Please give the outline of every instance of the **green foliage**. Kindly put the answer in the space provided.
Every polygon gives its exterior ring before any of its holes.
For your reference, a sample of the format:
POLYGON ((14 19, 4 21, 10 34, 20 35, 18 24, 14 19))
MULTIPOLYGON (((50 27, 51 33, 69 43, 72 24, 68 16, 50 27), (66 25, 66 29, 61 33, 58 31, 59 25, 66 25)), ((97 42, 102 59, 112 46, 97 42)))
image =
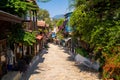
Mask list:
POLYGON ((95 18, 96 17, 92 15, 96 15, 95 12, 92 11, 88 12, 85 11, 86 7, 85 5, 81 5, 80 7, 76 8, 76 9, 73 13, 70 19, 70 22, 71 26, 78 26, 76 27, 75 28, 75 32, 79 34, 78 35, 82 34, 82 39, 88 41, 89 43, 91 36, 89 35, 91 35, 93 28, 94 30, 94 25, 98 24, 97 23, 96 21, 98 20, 95 18))
POLYGON ((119 21, 105 21, 103 22, 95 27, 95 28, 92 32, 91 38, 91 42, 96 44, 100 46, 100 45, 104 47, 105 47, 105 50, 107 47, 108 51, 111 46, 115 46, 115 45, 119 44, 120 40, 120 27, 117 23, 116 25, 116 22, 119 23, 119 21))
POLYGON ((20 17, 24 15, 24 13, 25 15, 28 10, 38 10, 38 7, 31 2, 27 2, 24 0, 1 0, 0 3, 0 10, 2 10, 10 13, 16 15, 20 16, 20 17))
POLYGON ((65 19, 61 18, 57 21, 56 26, 62 26, 64 21, 64 20, 65 19))
MULTIPOLYGON (((97 51, 98 48, 102 48, 102 52, 101 56, 103 56, 99 58, 101 62, 101 65, 109 65, 106 67, 111 71, 111 68, 110 63, 106 63, 106 61, 113 62, 114 68, 112 65, 112 70, 116 70, 110 73, 109 72, 108 70, 106 78, 114 78, 117 80, 118 77, 116 78, 113 76, 111 76, 111 73, 114 74, 118 73, 117 75, 120 75, 118 72, 115 72, 118 70, 119 72, 120 68, 120 67, 118 67, 116 68, 117 65, 115 64, 120 64, 120 62, 117 57, 114 57, 120 53, 120 50, 116 51, 115 50, 117 50, 117 46, 119 46, 120 42, 120 8, 120 0, 75 0, 75 9, 70 19, 70 23, 72 27, 73 25, 75 30, 73 33, 73 37, 74 36, 80 37, 80 39, 85 41, 91 45, 96 45, 96 46, 93 52, 97 51), (104 56, 107 55, 107 57, 104 56), (110 51, 113 50, 114 50, 114 51, 110 51)), ((104 66, 100 66, 102 67, 104 66)))
POLYGON ((38 30, 41 34, 42 30, 42 29, 38 29, 38 30))
POLYGON ((43 9, 39 9, 38 14, 38 20, 45 20, 45 18, 49 18, 49 12, 48 11, 43 9))
POLYGON ((52 22, 50 18, 49 12, 47 10, 43 9, 40 8, 38 11, 38 20, 44 20, 49 26, 50 29, 52 25, 52 22))
POLYGON ((58 21, 58 19, 53 19, 52 22, 52 26, 55 26, 58 21))
MULTIPOLYGON (((120 8, 118 8, 119 3, 118 5, 116 2, 115 2, 117 6, 112 5, 112 4, 109 0, 108 3, 101 3, 102 2, 102 0, 100 1, 92 1, 80 0, 76 0, 76 8, 72 15, 70 19, 70 22, 71 26, 76 26, 75 28, 75 32, 73 33, 78 33, 78 35, 81 35, 81 39, 87 41, 89 43, 98 45, 104 47, 104 49, 108 49, 108 51, 110 47, 119 43, 120 42, 119 38, 120 32, 119 26, 120 20, 119 22, 120 15, 119 17, 120 13, 118 11, 120 8), (100 6, 96 6, 100 4, 97 3, 100 3, 103 5, 105 4, 109 4, 112 6, 104 6, 104 7, 100 5, 100 6), (111 7, 115 9, 114 10, 113 9, 111 14, 110 10, 111 11, 111 7), (101 10, 105 8, 108 7, 108 9, 106 10, 101 10), (98 7, 100 8, 99 11, 98 9, 97 11, 98 7)), ((119 2, 118 0, 117 2, 119 2)))
POLYGON ((10 25, 9 29, 11 33, 10 33, 7 35, 9 43, 10 42, 11 43, 18 42, 22 41, 22 40, 24 36, 24 32, 20 24, 15 24, 11 26, 10 25), (13 26, 14 26, 14 27, 13 28, 13 26))
POLYGON ((89 57, 89 54, 82 48, 77 48, 75 49, 76 53, 77 53, 87 58, 89 57))
MULTIPOLYGON (((57 38, 61 40, 64 38, 64 31, 63 30, 59 30, 57 33, 57 38)), ((58 28, 62 26, 63 26, 64 20, 63 18, 59 18, 61 19, 56 20, 56 25, 58 28)))
POLYGON ((35 34, 36 36, 35 32, 29 33, 31 32, 25 32, 23 39, 24 44, 27 45, 34 45, 32 44, 36 42, 36 39, 35 34))
POLYGON ((57 31, 57 38, 61 40, 64 38, 63 31, 59 31, 58 33, 57 31))
POLYGON ((12 26, 9 28, 9 29, 11 33, 9 34, 8 35, 8 39, 9 43, 15 43, 13 42, 18 43, 23 43, 25 45, 34 45, 32 44, 36 42, 36 38, 35 35, 36 37, 36 32, 31 32, 33 33, 27 32, 25 32, 22 28, 20 24, 16 24, 12 26), (13 28, 13 26, 14 26, 14 27, 13 28))

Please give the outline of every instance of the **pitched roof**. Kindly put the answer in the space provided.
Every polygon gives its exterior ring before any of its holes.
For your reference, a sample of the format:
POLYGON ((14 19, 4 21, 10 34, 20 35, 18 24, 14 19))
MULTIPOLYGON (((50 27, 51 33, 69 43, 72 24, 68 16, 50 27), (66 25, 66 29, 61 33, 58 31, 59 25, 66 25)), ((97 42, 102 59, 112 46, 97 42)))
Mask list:
POLYGON ((37 26, 40 27, 45 27, 46 25, 45 21, 41 20, 42 21, 37 21, 37 26))
POLYGON ((38 35, 37 34, 36 39, 40 40, 44 37, 42 35, 38 35))

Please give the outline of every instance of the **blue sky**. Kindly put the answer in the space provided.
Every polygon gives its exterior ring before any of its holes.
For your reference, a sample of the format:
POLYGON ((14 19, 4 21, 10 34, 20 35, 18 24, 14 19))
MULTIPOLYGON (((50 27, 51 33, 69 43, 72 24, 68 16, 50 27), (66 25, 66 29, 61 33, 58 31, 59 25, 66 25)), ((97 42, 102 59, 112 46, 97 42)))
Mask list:
POLYGON ((45 9, 49 11, 50 17, 54 17, 56 15, 64 14, 68 12, 68 1, 70 0, 52 0, 46 3, 38 2, 37 2, 39 7, 43 9, 45 9))

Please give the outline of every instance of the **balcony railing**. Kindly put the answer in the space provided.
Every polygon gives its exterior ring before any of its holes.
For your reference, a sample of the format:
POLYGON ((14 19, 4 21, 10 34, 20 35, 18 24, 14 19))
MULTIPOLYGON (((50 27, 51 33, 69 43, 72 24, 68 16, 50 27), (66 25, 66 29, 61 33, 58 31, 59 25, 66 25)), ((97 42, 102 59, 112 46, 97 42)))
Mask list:
POLYGON ((34 27, 34 22, 30 20, 27 20, 23 22, 23 27, 25 31, 33 31, 35 26, 34 27))

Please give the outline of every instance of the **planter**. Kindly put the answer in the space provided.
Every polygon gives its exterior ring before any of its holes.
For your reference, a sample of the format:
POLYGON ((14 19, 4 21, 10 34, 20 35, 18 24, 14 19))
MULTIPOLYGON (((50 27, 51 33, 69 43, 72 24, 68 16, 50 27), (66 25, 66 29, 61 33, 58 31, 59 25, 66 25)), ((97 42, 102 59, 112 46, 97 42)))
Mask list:
POLYGON ((73 59, 74 57, 75 59, 75 53, 72 53, 70 50, 69 53, 73 59))
POLYGON ((90 68, 92 68, 98 71, 99 67, 100 67, 99 63, 95 62, 94 63, 90 61, 90 60, 85 57, 84 57, 79 54, 78 53, 75 57, 75 61, 79 64, 82 64, 90 68))

